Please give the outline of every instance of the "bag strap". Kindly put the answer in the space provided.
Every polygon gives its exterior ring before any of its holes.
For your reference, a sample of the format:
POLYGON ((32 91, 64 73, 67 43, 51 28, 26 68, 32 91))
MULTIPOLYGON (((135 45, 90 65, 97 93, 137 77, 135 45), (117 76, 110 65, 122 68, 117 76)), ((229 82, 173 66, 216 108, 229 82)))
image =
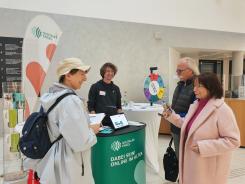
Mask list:
POLYGON ((58 138, 51 143, 51 146, 58 141, 63 138, 63 135, 61 133, 58 138))
MULTIPOLYGON (((57 98, 54 104, 48 109, 46 114, 48 115, 48 113, 52 111, 57 104, 64 98, 67 96, 72 95, 77 95, 73 92, 69 92, 71 93, 66 93, 57 98)), ((64 137, 63 136, 61 133, 58 138, 51 143, 51 145, 52 145, 64 137)))
POLYGON ((174 137, 172 137, 169 143, 169 147, 171 147, 172 146, 173 138, 174 137))
POLYGON ((77 95, 73 92, 69 92, 71 93, 66 93, 57 98, 54 104, 47 110, 46 114, 48 115, 50 111, 51 112, 54 108, 61 100, 67 96, 72 95, 77 95))

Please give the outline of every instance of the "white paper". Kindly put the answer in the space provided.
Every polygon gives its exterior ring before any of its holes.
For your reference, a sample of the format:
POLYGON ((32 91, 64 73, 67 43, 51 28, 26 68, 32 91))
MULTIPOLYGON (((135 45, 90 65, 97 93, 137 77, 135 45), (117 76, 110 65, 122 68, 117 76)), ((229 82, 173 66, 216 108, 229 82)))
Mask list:
POLYGON ((133 121, 128 121, 129 125, 140 126, 144 125, 144 124, 139 122, 133 121))
POLYGON ((90 122, 91 125, 96 124, 100 124, 104 117, 105 117, 105 113, 99 113, 97 114, 89 114, 90 121, 91 123, 90 122))
POLYGON ((22 136, 22 130, 24 126, 25 122, 20 122, 22 123, 18 123, 15 127, 14 130, 19 133, 20 133, 20 136, 22 136))
POLYGON ((18 109, 18 123, 20 123, 24 121, 24 113, 23 109, 18 109))
POLYGON ((4 123, 6 123, 7 124, 9 120, 9 111, 5 109, 3 111, 3 119, 4 123))

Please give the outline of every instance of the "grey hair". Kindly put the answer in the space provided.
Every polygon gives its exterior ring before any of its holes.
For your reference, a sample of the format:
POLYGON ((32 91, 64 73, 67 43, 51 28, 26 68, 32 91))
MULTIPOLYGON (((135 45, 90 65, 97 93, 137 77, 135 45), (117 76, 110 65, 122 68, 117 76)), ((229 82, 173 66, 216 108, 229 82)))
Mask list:
POLYGON ((199 75, 200 74, 198 66, 196 60, 193 59, 189 57, 183 57, 185 58, 181 58, 180 61, 181 62, 186 63, 188 67, 188 68, 192 70, 194 75, 199 75))

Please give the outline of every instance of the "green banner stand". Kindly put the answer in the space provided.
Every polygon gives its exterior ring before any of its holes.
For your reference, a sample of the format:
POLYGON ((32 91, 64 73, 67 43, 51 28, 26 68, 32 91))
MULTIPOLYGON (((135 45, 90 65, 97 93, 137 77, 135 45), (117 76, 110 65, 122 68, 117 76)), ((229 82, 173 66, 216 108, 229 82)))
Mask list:
POLYGON ((93 176, 96 184, 146 184, 145 167, 145 125, 140 126, 130 126, 126 128, 116 131, 110 134, 97 134, 97 143, 92 149, 92 166, 93 176))

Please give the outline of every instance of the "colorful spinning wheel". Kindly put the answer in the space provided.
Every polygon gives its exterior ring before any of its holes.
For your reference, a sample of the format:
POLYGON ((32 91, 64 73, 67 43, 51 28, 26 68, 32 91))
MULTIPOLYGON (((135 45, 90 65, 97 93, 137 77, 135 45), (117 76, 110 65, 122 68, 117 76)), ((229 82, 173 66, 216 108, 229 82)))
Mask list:
POLYGON ((165 89, 163 81, 160 75, 152 73, 145 79, 144 86, 144 93, 147 99, 152 103, 162 99, 164 97, 165 89))

